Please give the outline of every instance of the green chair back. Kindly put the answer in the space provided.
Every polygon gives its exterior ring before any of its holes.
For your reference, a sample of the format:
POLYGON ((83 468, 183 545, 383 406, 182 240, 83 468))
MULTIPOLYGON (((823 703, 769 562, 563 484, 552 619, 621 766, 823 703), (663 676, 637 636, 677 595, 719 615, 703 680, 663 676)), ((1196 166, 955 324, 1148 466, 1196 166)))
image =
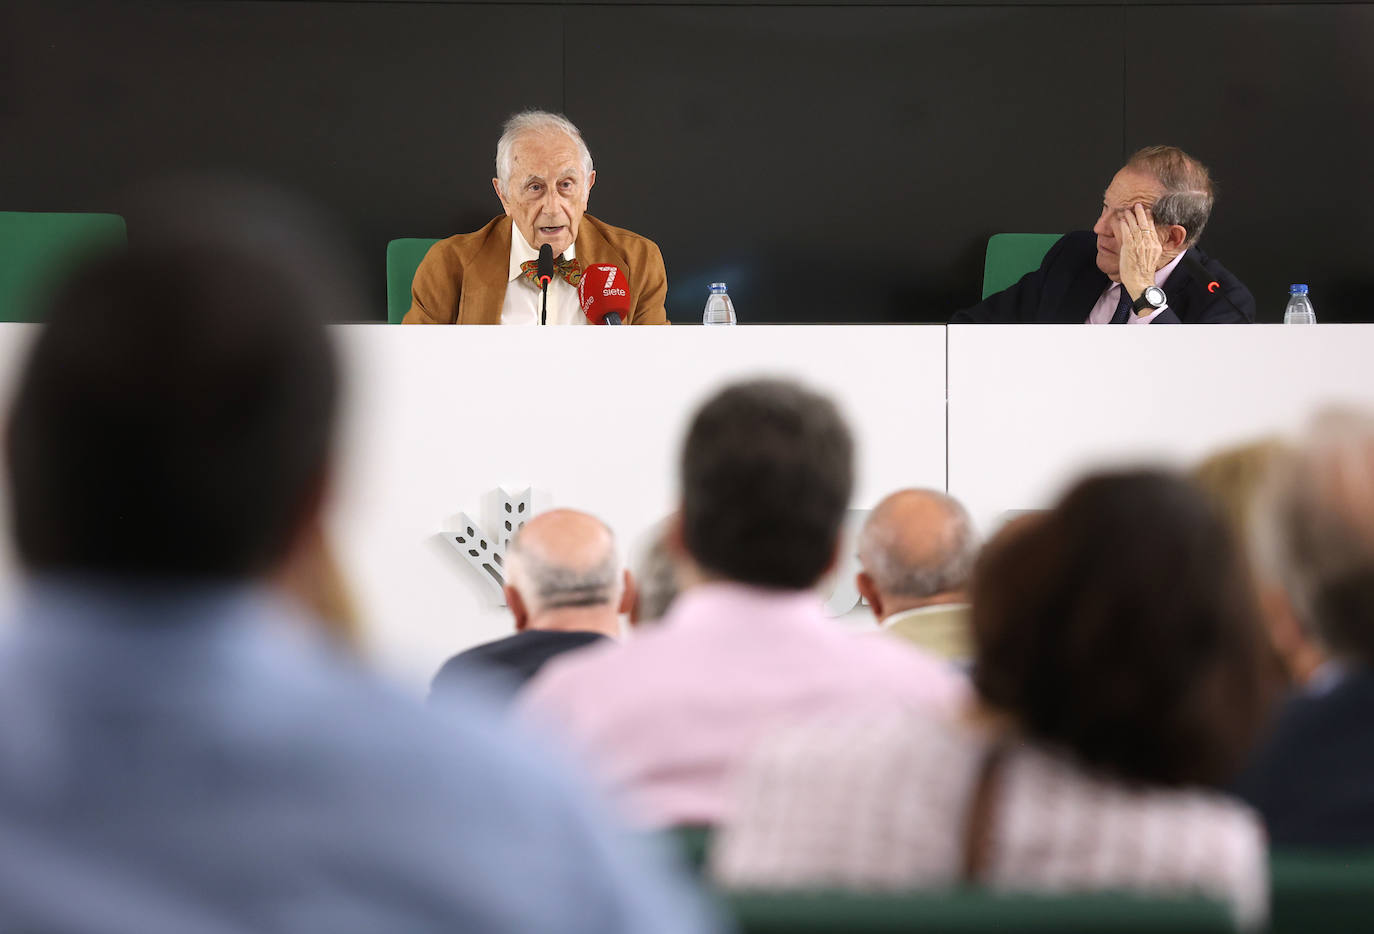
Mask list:
POLYGON ((119 246, 128 241, 125 220, 120 215, 97 213, 60 213, 0 212, 0 322, 29 322, 39 320, 42 303, 50 290, 74 263, 90 252, 103 248, 119 246))
POLYGON ((982 295, 984 299, 1016 283, 1023 275, 1037 268, 1050 248, 1061 238, 1061 234, 1034 234, 1000 233, 990 237, 986 252, 982 295))
POLYGON ((1276 934, 1328 934, 1365 930, 1374 925, 1374 850, 1354 851, 1277 851, 1271 855, 1271 933, 1276 934))
POLYGON ((874 894, 827 892, 780 894, 733 894, 724 896, 724 907, 733 913, 742 934, 895 934, 909 932, 921 934, 1221 934, 1236 930, 1225 904, 1201 898, 1158 898, 1112 893, 1061 895, 1005 894, 968 889, 916 893, 874 894))
POLYGON ((400 324, 411 304, 411 289, 415 273, 428 250, 438 241, 432 238, 400 238, 389 242, 386 255, 388 321, 393 324, 400 324))
POLYGON ((682 825, 670 829, 666 833, 677 847, 688 867, 697 872, 703 869, 706 861, 713 828, 707 825, 682 825))

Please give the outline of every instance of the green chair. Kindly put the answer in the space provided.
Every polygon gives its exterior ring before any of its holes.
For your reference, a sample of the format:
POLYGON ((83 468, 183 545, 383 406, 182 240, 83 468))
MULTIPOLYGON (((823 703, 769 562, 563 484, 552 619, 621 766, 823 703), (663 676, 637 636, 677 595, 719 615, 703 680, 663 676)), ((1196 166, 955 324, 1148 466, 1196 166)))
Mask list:
POLYGON ((104 248, 121 246, 128 241, 125 220, 120 215, 96 213, 58 213, 0 212, 0 321, 15 322, 39 321, 41 304, 58 279, 80 258, 90 252, 104 248))
POLYGON ((1329 934, 1367 930, 1374 924, 1374 850, 1354 851, 1277 851, 1271 855, 1271 931, 1275 934, 1329 934))
POLYGON ((722 906, 733 915, 742 934, 954 934, 1220 934, 1236 930, 1225 904, 1201 898, 1156 898, 1114 893, 1059 895, 1003 894, 971 889, 885 895, 831 892, 776 894, 732 894, 723 896, 722 906))
POLYGON ((389 242, 386 254, 387 296, 388 319, 391 324, 400 324, 411 305, 411 288, 415 272, 429 249, 438 241, 431 238, 400 238, 389 242))
POLYGON ((701 872, 705 865, 712 833, 714 828, 707 825, 684 825, 670 828, 666 834, 681 853, 686 865, 695 872, 701 872))
POLYGON ((1061 234, 1031 234, 999 233, 990 237, 986 252, 982 295, 983 299, 1014 284, 1024 275, 1038 267, 1051 246, 1061 238, 1061 234))

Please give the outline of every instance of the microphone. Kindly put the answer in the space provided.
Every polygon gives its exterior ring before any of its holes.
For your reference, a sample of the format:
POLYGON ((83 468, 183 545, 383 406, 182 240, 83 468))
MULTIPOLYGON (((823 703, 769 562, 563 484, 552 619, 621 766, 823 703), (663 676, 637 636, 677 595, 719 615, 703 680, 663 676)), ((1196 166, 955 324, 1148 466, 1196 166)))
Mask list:
POLYGON ((611 264, 595 264, 585 270, 578 288, 579 303, 590 324, 622 325, 625 316, 629 314, 632 302, 626 275, 619 267, 611 264))
POLYGON ((1220 294, 1233 309, 1244 318, 1244 314, 1228 296, 1217 280, 1213 278, 1191 250, 1186 250, 1182 256, 1182 264, 1189 272, 1192 278, 1210 294, 1220 294))
POLYGON ((543 243, 539 250, 537 273, 538 280, 542 295, 542 305, 540 325, 546 324, 547 316, 547 291, 554 274, 554 259, 551 246, 547 243, 543 243))

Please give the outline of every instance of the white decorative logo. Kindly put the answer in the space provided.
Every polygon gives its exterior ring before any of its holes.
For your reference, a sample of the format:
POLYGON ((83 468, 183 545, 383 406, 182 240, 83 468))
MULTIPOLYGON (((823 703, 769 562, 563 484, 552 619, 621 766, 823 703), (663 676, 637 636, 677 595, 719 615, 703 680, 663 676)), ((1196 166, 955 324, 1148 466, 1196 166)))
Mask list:
POLYGON ((492 492, 497 497, 498 533, 492 534, 466 513, 458 513, 458 519, 461 527, 458 532, 441 532, 442 537, 452 545, 489 586, 493 588, 498 605, 505 605, 504 588, 506 584, 505 569, 505 557, 510 541, 531 516, 533 489, 528 487, 514 495, 502 486, 492 492))

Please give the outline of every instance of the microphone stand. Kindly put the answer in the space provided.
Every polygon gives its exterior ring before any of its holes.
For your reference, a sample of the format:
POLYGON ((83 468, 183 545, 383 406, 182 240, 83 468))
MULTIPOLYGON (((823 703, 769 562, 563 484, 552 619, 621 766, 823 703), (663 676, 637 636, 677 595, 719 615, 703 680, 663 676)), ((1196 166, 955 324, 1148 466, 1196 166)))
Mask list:
POLYGON ((549 283, 547 279, 541 289, 542 303, 540 321, 541 326, 547 325, 547 299, 549 283))

